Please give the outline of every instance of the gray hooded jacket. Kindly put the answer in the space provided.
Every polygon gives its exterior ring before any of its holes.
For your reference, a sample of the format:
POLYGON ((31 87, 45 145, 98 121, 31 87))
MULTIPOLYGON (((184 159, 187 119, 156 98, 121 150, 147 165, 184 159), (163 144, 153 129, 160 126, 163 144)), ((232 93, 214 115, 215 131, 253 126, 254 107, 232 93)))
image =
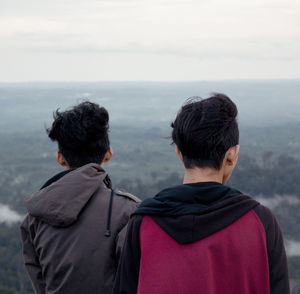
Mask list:
POLYGON ((102 294, 111 293, 116 272, 121 249, 125 238, 127 223, 131 213, 138 207, 139 199, 128 193, 121 191, 115 191, 112 200, 112 205, 110 227, 110 236, 104 236, 107 232, 108 218, 111 196, 110 180, 104 170, 98 164, 89 164, 68 173, 55 182, 36 193, 25 202, 28 212, 21 226, 24 261, 36 293, 59 294, 78 294, 85 293, 102 294))

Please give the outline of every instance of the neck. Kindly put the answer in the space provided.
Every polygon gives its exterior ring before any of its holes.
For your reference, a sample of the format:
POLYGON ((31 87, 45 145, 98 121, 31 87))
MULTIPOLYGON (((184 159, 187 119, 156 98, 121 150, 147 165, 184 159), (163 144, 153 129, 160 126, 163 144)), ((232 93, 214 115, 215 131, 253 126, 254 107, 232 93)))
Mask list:
POLYGON ((203 168, 193 167, 195 168, 186 169, 185 172, 183 184, 202 182, 216 182, 223 183, 223 177, 222 170, 218 170, 211 168, 203 168))

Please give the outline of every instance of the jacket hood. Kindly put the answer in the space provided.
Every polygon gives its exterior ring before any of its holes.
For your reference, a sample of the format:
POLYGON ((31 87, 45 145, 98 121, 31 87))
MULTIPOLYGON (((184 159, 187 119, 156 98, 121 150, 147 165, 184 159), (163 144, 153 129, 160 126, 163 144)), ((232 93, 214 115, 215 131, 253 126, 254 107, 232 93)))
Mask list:
POLYGON ((191 214, 198 214, 213 205, 223 200, 242 194, 241 192, 219 183, 215 182, 200 182, 198 183, 184 184, 162 190, 155 197, 144 200, 134 214, 145 215, 150 215, 175 216, 191 214))
POLYGON ((259 204, 249 196, 243 194, 237 190, 216 182, 199 182, 201 183, 186 184, 162 190, 154 198, 144 200, 140 206, 134 213, 134 215, 147 215, 152 217, 161 228, 179 243, 184 244, 192 243, 204 238, 228 226, 259 204))
POLYGON ((103 182, 108 177, 104 170, 97 164, 91 163, 74 170, 70 170, 69 172, 63 172, 55 176, 46 183, 41 190, 31 196, 29 199, 25 200, 25 205, 29 214, 53 226, 65 227, 70 225, 77 220, 80 213, 90 199, 103 182))

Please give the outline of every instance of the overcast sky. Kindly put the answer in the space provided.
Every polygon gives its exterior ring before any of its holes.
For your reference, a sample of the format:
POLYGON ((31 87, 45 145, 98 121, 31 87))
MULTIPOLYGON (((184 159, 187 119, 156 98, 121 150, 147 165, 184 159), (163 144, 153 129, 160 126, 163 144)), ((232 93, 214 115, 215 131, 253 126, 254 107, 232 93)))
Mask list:
POLYGON ((0 0, 0 82, 11 81, 89 81, 112 80, 192 80, 254 78, 300 78, 300 0, 294 0, 149 0, 0 0))

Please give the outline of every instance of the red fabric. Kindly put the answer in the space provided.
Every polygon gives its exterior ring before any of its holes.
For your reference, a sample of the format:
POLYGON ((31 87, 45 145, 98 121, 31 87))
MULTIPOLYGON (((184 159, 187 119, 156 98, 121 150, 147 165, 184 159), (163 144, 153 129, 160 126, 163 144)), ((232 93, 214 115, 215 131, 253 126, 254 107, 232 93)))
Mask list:
POLYGON ((156 223, 151 217, 144 217, 140 229, 140 235, 141 257, 138 290, 138 294, 269 294, 269 272, 265 230, 255 212, 251 210, 232 224, 206 238, 190 244, 182 245, 172 238, 161 228, 156 223))

